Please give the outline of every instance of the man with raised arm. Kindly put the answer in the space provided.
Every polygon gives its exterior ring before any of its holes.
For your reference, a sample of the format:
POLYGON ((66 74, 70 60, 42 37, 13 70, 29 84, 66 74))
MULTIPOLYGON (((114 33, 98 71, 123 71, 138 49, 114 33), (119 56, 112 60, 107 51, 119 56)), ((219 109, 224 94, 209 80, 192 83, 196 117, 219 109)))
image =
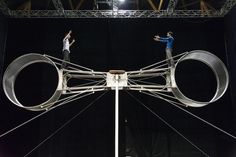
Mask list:
POLYGON ((173 44, 174 43, 173 32, 169 31, 167 33, 167 37, 161 37, 158 35, 154 36, 154 40, 160 42, 166 43, 166 59, 168 59, 167 62, 168 62, 168 66, 172 67, 174 66, 174 62, 172 58, 173 44))
POLYGON ((70 44, 70 42, 69 39, 70 41, 72 31, 70 30, 65 36, 63 39, 63 60, 65 61, 67 61, 62 63, 62 67, 60 68, 65 68, 67 67, 67 63, 66 62, 70 62, 70 47, 75 41, 75 39, 72 40, 70 44))

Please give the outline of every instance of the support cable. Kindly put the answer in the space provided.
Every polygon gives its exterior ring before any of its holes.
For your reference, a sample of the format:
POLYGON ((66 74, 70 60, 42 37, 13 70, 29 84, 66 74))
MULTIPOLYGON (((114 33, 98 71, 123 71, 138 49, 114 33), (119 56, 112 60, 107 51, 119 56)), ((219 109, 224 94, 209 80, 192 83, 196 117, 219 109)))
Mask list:
POLYGON ((129 79, 129 81, 131 81, 138 85, 138 82, 143 83, 146 85, 157 85, 158 86, 163 84, 152 83, 154 82, 143 81, 139 80, 129 79))
POLYGON ((159 115, 151 109, 148 107, 142 102, 137 98, 130 93, 131 92, 126 91, 128 94, 140 104, 144 107, 154 115, 158 118, 170 128, 184 139, 194 147, 201 152, 204 156, 209 157, 210 157, 209 155, 196 145, 192 142, 186 137, 175 128, 169 123, 166 121, 159 115))
MULTIPOLYGON (((72 65, 76 67, 81 68, 88 71, 93 71, 93 70, 80 65, 75 64, 70 62, 65 61, 52 56, 44 54, 44 56, 58 61, 67 63, 68 64, 72 65)), ((78 70, 80 70, 79 68, 78 70)))
MULTIPOLYGON (((138 84, 134 81, 131 79, 129 79, 128 83, 131 87, 134 83, 134 85, 140 85, 138 84), (132 83, 133 83, 133 84, 132 85, 132 83)), ((165 84, 160 90, 161 90, 165 91, 163 90, 167 88, 167 87, 165 84)), ((141 89, 140 92, 142 92, 141 89)), ((141 84, 140 87, 142 86, 141 84)), ((151 91, 150 90, 150 92, 151 92, 151 91)))
POLYGON ((42 141, 36 146, 25 155, 23 156, 26 157, 30 155, 30 154, 42 145, 51 138, 55 135, 66 126, 76 118, 83 113, 89 108, 98 100, 107 93, 107 91, 103 93, 90 103, 89 104, 89 105, 85 107, 85 108, 80 111, 75 115, 67 121, 56 130, 46 138, 42 141))
MULTIPOLYGON (((144 81, 143 80, 151 79, 156 77, 158 76, 150 76, 141 78, 137 79, 134 80, 144 81)), ((161 76, 161 75, 160 74, 160 76, 161 76)), ((162 76, 163 78, 163 75, 162 76)))
POLYGON ((151 96, 153 96, 164 100, 170 103, 174 103, 178 105, 185 106, 185 107, 187 106, 179 102, 176 102, 172 100, 166 99, 169 98, 176 100, 179 100, 175 97, 170 95, 155 91, 156 92, 149 91, 151 92, 149 93, 141 92, 145 94, 150 94, 151 96), (163 97, 159 96, 161 95, 165 97, 163 97), (163 98, 166 97, 168 98, 163 98), (151 94, 150 93, 153 93, 151 94))
MULTIPOLYGON (((235 136, 231 134, 226 131, 224 131, 224 130, 209 122, 194 114, 185 109, 184 109, 178 105, 176 104, 180 104, 173 101, 166 99, 156 94, 153 94, 156 96, 154 96, 150 94, 149 95, 151 96, 160 98, 167 101, 168 102, 177 108, 185 112, 186 113, 187 113, 192 116, 201 121, 205 123, 219 131, 227 135, 235 140, 236 140, 236 136, 235 136)), ((144 91, 143 93, 145 93, 144 91)), ((183 104, 182 105, 183 107, 183 104)))
MULTIPOLYGON (((50 108, 47 110, 39 114, 34 117, 33 117, 17 126, 11 129, 0 135, 0 139, 1 138, 10 133, 23 126, 36 119, 49 112, 50 111, 51 111, 57 107, 62 105, 66 103, 64 102, 63 102, 59 104, 50 108)), ((80 97, 78 98, 82 98, 91 94, 93 94, 92 91, 91 93, 87 93, 87 94, 80 97)))
MULTIPOLYGON (((99 81, 101 80, 95 81, 93 79, 93 82, 84 83, 84 84, 75 85, 74 87, 85 87, 89 85, 93 85, 95 83, 99 83, 99 84, 103 82, 105 82, 105 80, 99 81)), ((84 79, 83 78, 83 80, 84 80, 84 79)))
POLYGON ((167 59, 161 61, 148 66, 141 68, 140 70, 150 69, 150 68, 155 66, 161 63, 165 62, 166 66, 167 65, 166 61, 173 59, 178 57, 183 56, 188 54, 188 52, 183 52, 185 53, 182 53, 167 59))
MULTIPOLYGON (((89 92, 88 92, 88 88, 87 90, 84 91, 74 95, 69 96, 65 98, 59 100, 55 102, 53 102, 54 104, 60 102, 60 103, 54 106, 53 106, 45 111, 39 114, 34 117, 33 117, 26 121, 11 129, 0 135, 0 139, 1 138, 10 133, 21 127, 38 118, 50 111, 56 108, 69 102, 73 102, 72 101, 80 99, 89 95, 94 94, 94 92, 89 92), (87 94, 80 96, 80 95, 85 93, 86 93, 87 94), (87 92, 89 93, 87 93, 85 92, 87 92)), ((49 103, 48 105, 52 104, 53 103, 49 103)), ((99 81, 98 85, 100 83, 99 81)))

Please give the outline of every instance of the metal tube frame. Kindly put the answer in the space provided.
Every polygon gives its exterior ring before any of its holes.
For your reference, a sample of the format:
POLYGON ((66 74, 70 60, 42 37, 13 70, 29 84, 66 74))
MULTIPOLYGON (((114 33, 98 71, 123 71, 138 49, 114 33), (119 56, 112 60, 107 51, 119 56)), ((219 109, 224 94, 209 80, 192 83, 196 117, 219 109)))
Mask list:
POLYGON ((174 57, 168 58, 166 60, 144 67, 139 70, 126 72, 121 70, 115 70, 107 72, 94 71, 91 69, 68 62, 68 69, 60 69, 57 67, 61 66, 64 61, 48 55, 32 54, 27 54, 18 58, 11 63, 4 74, 3 81, 3 85, 4 91, 8 98, 17 106, 33 111, 39 111, 57 107, 56 104, 60 106, 72 101, 89 95, 99 91, 110 90, 115 90, 115 157, 119 157, 119 90, 130 90, 139 91, 143 93, 154 97, 159 98, 171 103, 183 106, 200 107, 204 106, 217 100, 224 94, 228 86, 229 76, 226 68, 222 61, 214 55, 208 52, 199 50, 183 53, 174 57), (27 107, 23 105, 18 101, 14 91, 14 86, 17 75, 26 67, 32 64, 41 62, 46 63, 54 66, 58 73, 58 85, 56 90, 52 97, 47 101, 38 105, 27 107), (198 102, 190 99, 183 95, 179 89, 175 81, 175 69, 181 61, 190 60, 196 60, 204 63, 212 69, 216 77, 217 83, 217 90, 215 95, 210 102, 198 102), (69 87, 68 82, 72 79, 79 79, 89 81, 86 83, 69 87), (149 82, 148 79, 155 79, 160 78, 164 80, 164 83, 149 82), (167 64, 169 60, 173 61, 174 65, 167 64), (60 99, 61 95, 68 96, 60 99))

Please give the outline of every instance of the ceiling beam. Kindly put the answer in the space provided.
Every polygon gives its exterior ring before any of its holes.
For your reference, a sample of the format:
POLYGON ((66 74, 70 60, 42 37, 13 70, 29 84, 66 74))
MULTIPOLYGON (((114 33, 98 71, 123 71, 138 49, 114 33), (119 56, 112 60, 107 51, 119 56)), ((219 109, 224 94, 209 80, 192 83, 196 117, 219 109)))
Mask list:
MULTIPOLYGON (((112 18, 116 17, 125 18, 198 18, 223 17, 236 5, 236 0, 226 0, 221 9, 217 9, 217 10, 213 8, 207 3, 203 6, 202 10, 177 10, 176 7, 178 0, 169 0, 168 8, 164 10, 158 10, 157 6, 155 6, 152 0, 146 0, 150 3, 151 1, 153 10, 123 10, 115 9, 115 7, 118 7, 116 3, 113 6, 113 10, 64 10, 61 0, 50 0, 55 6, 56 10, 31 10, 28 8, 25 10, 13 10, 9 9, 6 3, 6 0, 0 0, 0 10, 6 17, 19 18, 42 18, 46 17, 51 18, 89 18, 112 18), (115 15, 114 10, 116 10, 115 15)), ((77 6, 71 6, 75 9, 78 9, 83 2, 83 0, 80 0, 77 6)), ((113 3, 118 2, 118 0, 113 0, 113 3)), ((182 0, 183 3, 187 1, 182 0)), ((186 6, 189 4, 183 4, 186 6)))
POLYGON ((172 14, 176 7, 178 2, 178 0, 169 0, 168 6, 167 9, 167 13, 168 11, 171 15, 172 14))
MULTIPOLYGON (((202 13, 202 11, 200 10, 174 10, 172 15, 171 13, 171 15, 165 10, 156 11, 154 10, 117 10, 115 15, 113 10, 65 10, 66 18, 199 18, 224 17, 218 12, 220 11, 214 11, 210 10, 206 13, 202 13)), ((17 18, 43 18, 47 17, 54 18, 65 18, 65 16, 56 10, 33 10, 29 11, 19 10, 12 10, 12 16, 10 17, 17 18)))
POLYGON ((205 1, 204 0, 200 0, 200 8, 202 12, 207 12, 208 10, 208 8, 205 1))
POLYGON ((181 5, 181 8, 184 8, 186 11, 187 8, 185 0, 181 0, 183 7, 181 5))
POLYGON ((11 16, 11 11, 7 6, 7 5, 4 0, 0 0, 0 13, 1 11, 4 15, 9 16, 11 16))
POLYGON ((77 5, 75 9, 75 10, 79 10, 84 1, 85 0, 80 0, 80 1, 77 5))
POLYGON ((224 17, 233 7, 234 5, 235 7, 236 1, 236 0, 226 0, 226 1, 220 10, 221 13, 224 17))
POLYGON ((31 0, 29 0, 25 2, 18 7, 17 10, 31 10, 31 0))
POLYGON ((71 10, 74 10, 74 6, 72 0, 69 0, 69 3, 71 10))
POLYGON ((56 10, 63 11, 64 9, 63 5, 62 4, 61 0, 52 0, 54 6, 56 10))
POLYGON ((157 8, 153 2, 151 1, 153 0, 147 0, 149 4, 152 8, 153 10, 157 10, 157 8))
POLYGON ((182 6, 179 7, 180 9, 185 8, 183 9, 187 10, 187 7, 194 5, 199 3, 199 1, 195 1, 190 3, 191 2, 187 3, 183 0, 180 2, 182 2, 182 6))
POLYGON ((162 7, 163 1, 164 0, 160 0, 159 2, 158 11, 160 11, 162 7))

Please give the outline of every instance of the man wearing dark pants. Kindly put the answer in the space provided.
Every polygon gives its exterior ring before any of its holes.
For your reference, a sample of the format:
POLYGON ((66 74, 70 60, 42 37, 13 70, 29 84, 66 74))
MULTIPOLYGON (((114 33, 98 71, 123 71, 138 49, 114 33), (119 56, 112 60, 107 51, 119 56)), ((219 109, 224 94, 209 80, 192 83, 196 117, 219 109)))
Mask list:
POLYGON ((63 69, 67 68, 67 64, 66 62, 71 62, 70 61, 70 49, 69 49, 71 45, 75 42, 74 38, 70 44, 69 38, 70 40, 72 31, 70 30, 65 36, 63 39, 63 60, 65 61, 67 61, 62 63, 62 64, 61 68, 63 69))

